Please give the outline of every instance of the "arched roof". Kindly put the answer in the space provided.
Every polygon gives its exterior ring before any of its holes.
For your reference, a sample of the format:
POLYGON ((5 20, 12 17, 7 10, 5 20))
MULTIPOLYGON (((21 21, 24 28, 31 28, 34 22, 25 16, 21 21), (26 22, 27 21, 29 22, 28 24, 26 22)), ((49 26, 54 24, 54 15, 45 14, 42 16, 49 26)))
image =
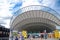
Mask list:
POLYGON ((13 22, 12 20, 11 22, 11 26, 17 28, 18 30, 19 26, 23 27, 21 26, 29 23, 40 22, 52 25, 56 26, 54 25, 60 25, 60 21, 57 15, 55 15, 58 14, 54 11, 47 9, 45 11, 44 7, 38 6, 31 6, 24 8, 21 10, 16 12, 20 15, 14 16, 13 22), (35 8, 35 9, 34 10, 34 8, 35 8), (43 9, 43 10, 42 11, 42 9, 43 9), (48 11, 47 12, 47 10, 48 10, 48 11), (51 11, 51 12, 50 13, 50 11, 51 11), (21 15, 21 13, 22 13, 22 14, 21 15), (54 14, 54 13, 55 13, 55 14, 54 14))

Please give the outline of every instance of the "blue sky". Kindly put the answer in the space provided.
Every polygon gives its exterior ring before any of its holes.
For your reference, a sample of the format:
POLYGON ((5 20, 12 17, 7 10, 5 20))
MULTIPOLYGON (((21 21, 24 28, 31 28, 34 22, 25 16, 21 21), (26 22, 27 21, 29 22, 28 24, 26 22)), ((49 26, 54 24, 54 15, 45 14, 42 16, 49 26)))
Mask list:
POLYGON ((60 14, 59 10, 60 12, 60 0, 0 0, 0 24, 6 27, 6 28, 10 28, 9 24, 10 22, 11 17, 14 15, 14 11, 15 13, 18 9, 19 11, 19 8, 31 5, 41 5, 49 7, 56 11, 60 14))

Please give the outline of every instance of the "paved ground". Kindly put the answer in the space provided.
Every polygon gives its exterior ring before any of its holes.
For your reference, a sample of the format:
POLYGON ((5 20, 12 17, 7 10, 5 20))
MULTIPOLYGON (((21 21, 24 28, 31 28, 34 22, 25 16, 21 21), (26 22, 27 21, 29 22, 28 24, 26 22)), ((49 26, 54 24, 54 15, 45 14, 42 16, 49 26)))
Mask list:
MULTIPOLYGON (((46 39, 34 38, 36 39, 30 39, 33 40, 60 40, 58 39, 50 38, 46 39)), ((31 40, 29 39, 24 39, 27 40, 31 40)))

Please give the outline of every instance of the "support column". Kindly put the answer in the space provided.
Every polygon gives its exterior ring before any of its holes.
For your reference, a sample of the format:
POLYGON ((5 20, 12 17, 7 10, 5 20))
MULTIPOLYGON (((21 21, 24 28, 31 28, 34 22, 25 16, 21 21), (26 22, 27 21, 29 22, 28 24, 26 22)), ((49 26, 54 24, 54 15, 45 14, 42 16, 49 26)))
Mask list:
POLYGON ((12 36, 13 31, 13 27, 12 30, 10 27, 10 33, 9 40, 13 40, 13 34, 12 36))

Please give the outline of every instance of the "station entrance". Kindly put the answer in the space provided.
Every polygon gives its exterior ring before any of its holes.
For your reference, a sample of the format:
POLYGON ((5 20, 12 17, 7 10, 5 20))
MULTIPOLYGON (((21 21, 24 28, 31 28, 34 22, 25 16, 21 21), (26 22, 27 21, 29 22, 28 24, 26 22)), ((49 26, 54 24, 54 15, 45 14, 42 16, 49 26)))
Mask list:
POLYGON ((22 27, 22 30, 25 30, 29 33, 33 32, 34 34, 35 32, 38 33, 38 32, 43 33, 45 29, 47 33, 53 32, 56 28, 53 28, 51 25, 43 23, 31 23, 29 24, 24 25, 25 28, 22 27))
POLYGON ((58 15, 57 12, 56 12, 50 8, 38 5, 30 5, 32 6, 28 6, 18 10, 15 15, 14 17, 13 15, 13 17, 10 24, 11 28, 11 35, 12 37, 12 32, 13 30, 17 30, 18 32, 22 32, 20 31, 25 30, 29 33, 32 33, 30 32, 35 33, 33 32, 39 33, 43 33, 45 29, 47 33, 53 32, 56 28, 56 26, 60 26, 60 20, 58 15), (16 15, 17 14, 19 15, 16 15), (57 15, 57 16, 56 17, 56 15, 57 15))

